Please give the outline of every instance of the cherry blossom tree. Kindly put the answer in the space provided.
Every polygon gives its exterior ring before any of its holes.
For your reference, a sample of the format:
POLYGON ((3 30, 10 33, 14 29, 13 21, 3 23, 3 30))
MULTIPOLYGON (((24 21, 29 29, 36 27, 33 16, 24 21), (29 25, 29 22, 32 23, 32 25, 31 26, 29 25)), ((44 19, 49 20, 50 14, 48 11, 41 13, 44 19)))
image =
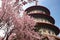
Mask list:
MULTIPOLYGON (((7 40, 14 40, 12 39, 21 40, 29 40, 27 39, 31 40, 35 39, 36 38, 37 39, 41 39, 38 37, 40 37, 36 32, 35 33, 33 29, 34 29, 35 22, 32 20, 34 19, 29 16, 25 14, 27 13, 24 12, 25 15, 22 17, 20 17, 19 13, 20 15, 19 9, 21 11, 22 8, 20 7, 26 4, 27 3, 29 3, 27 2, 23 0, 24 1, 20 0, 2 0, 2 5, 1 12, 0 15, 1 13, 1 18, 0 19, 8 23, 9 25, 12 24, 14 25, 14 28, 12 28, 12 31, 8 32, 11 34, 8 35, 7 33, 7 38, 5 35, 6 39, 7 40), (14 38, 12 37, 13 35, 14 37, 14 38), (23 3, 18 3, 21 2, 23 3), (11 22, 10 23, 10 21, 11 21, 11 22), (19 33, 18 34, 18 32, 19 32, 19 33), (17 37, 15 37, 15 36, 16 36, 17 37), (32 38, 33 38, 33 39, 32 39, 32 38)), ((31 0, 32 3, 33 0, 31 0)), ((29 1, 30 3, 30 0, 28 0, 29 1)))
MULTIPOLYGON (((2 0, 2 7, 0 9, 0 20, 3 21, 3 24, 6 23, 4 24, 8 26, 3 26, 7 28, 7 30, 5 36, 1 38, 0 36, 0 40, 41 40, 45 38, 45 36, 41 36, 39 33, 34 31, 35 27, 34 27, 36 23, 33 18, 27 15, 25 11, 23 14, 24 14, 21 18, 20 16, 20 12, 23 10, 22 7, 24 5, 31 2, 35 1, 37 0, 26 0, 28 1, 22 0, 2 0)), ((46 36, 50 39, 52 37, 46 36)), ((3 28, 3 27, 2 26, 2 28, 3 28)))

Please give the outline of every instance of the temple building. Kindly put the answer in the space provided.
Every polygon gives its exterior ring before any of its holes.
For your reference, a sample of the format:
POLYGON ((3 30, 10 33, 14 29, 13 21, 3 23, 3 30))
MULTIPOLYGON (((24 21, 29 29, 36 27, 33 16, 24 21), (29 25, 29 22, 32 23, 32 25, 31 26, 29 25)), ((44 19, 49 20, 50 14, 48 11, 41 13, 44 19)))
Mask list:
POLYGON ((50 13, 49 9, 43 6, 37 5, 37 4, 34 6, 32 6, 26 9, 25 12, 27 12, 28 15, 34 18, 35 23, 36 21, 35 29, 36 27, 35 31, 40 33, 42 35, 47 35, 55 37, 55 38, 56 40, 60 40, 60 38, 58 37, 56 37, 60 32, 60 30, 57 26, 53 25, 55 24, 55 20, 54 19, 50 14, 50 13))

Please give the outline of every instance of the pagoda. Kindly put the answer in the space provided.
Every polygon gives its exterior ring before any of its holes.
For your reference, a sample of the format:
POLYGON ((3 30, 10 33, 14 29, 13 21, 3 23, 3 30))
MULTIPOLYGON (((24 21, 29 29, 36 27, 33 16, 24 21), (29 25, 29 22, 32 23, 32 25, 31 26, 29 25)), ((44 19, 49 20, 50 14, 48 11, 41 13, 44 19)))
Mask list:
MULTIPOLYGON (((49 9, 43 6, 37 5, 37 1, 36 0, 36 5, 34 6, 32 6, 26 9, 25 12, 27 12, 27 14, 31 17, 33 17, 35 22, 36 22, 35 29, 36 32, 39 32, 39 34, 44 35, 57 36, 60 32, 59 33, 59 29, 56 25, 55 27, 55 21, 53 17, 51 15, 49 9)), ((58 38, 57 37, 57 39, 58 39, 58 38)), ((59 40, 60 40, 60 39, 59 38, 59 40)))

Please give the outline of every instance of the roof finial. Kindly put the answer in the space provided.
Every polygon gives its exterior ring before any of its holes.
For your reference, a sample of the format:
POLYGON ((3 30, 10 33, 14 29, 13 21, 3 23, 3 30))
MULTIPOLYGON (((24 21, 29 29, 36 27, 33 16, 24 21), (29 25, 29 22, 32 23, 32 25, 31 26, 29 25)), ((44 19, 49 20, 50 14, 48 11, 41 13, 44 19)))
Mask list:
POLYGON ((37 7, 38 3, 38 0, 35 0, 35 4, 37 7))

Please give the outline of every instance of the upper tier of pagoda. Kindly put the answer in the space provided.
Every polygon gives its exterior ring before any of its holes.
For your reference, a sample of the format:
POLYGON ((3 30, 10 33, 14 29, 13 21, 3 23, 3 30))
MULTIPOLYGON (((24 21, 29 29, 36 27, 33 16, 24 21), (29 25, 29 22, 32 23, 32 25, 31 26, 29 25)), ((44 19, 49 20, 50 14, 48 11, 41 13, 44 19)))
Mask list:
POLYGON ((35 13, 39 13, 43 14, 50 15, 50 11, 45 7, 41 6, 32 6, 28 8, 25 10, 28 14, 35 12, 35 13))

